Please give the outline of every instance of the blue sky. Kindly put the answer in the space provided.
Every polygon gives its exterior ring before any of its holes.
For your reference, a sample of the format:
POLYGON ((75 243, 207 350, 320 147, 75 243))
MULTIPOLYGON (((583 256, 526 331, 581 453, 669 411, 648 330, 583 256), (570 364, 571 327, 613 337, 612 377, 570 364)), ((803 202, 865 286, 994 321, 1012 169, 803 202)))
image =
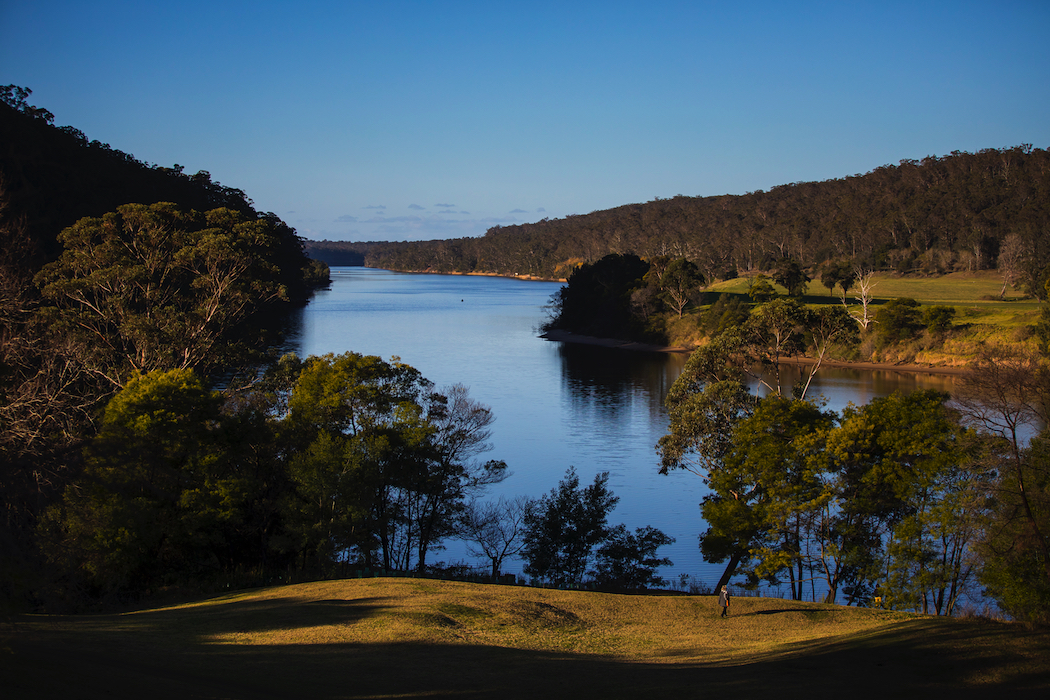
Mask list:
POLYGON ((0 82, 32 88, 31 103, 53 111, 57 120, 150 163, 209 171, 221 184, 244 189, 260 210, 275 212, 309 239, 408 240, 480 235, 492 226, 563 217, 661 197, 742 193, 786 183, 843 177, 909 158, 1020 145, 1050 148, 1050 2, 891 2, 542 2, 309 2, 184 2, 0 0, 0 82))

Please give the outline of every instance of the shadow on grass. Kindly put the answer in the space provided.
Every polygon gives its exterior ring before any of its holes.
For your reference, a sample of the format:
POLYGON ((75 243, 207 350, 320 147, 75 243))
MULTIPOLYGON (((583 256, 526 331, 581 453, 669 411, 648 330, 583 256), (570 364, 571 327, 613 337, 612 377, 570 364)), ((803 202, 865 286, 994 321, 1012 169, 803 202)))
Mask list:
POLYGON ((773 610, 758 610, 738 615, 736 617, 745 617, 754 616, 773 615, 793 613, 803 613, 824 612, 832 613, 834 610, 800 606, 773 610))
POLYGON ((165 611, 124 617, 104 633, 36 630, 0 638, 0 668, 5 698, 299 698, 319 699, 387 697, 550 698, 737 697, 815 698, 845 693, 850 697, 917 697, 948 692, 954 700, 1010 692, 1044 696, 1050 686, 1046 662, 1050 647, 1046 633, 1035 633, 1015 644, 1024 629, 1005 625, 954 625, 949 621, 918 621, 871 633, 806 642, 763 653, 741 654, 730 642, 719 657, 680 658, 666 662, 628 662, 606 657, 465 644, 361 643, 256 645, 217 644, 209 636, 250 626, 261 630, 284 629, 281 619, 262 620, 271 613, 282 616, 281 606, 294 608, 295 626, 362 621, 376 612, 378 599, 302 601, 275 600, 227 603, 237 610, 208 621, 194 617, 197 611, 181 610, 176 624, 166 624, 165 611))
POLYGON ((221 634, 241 632, 246 633, 274 632, 316 626, 338 624, 351 624, 375 615, 382 609, 382 597, 343 599, 310 600, 283 597, 227 601, 213 604, 130 613, 120 617, 122 631, 137 629, 143 633, 162 630, 199 639, 221 634))

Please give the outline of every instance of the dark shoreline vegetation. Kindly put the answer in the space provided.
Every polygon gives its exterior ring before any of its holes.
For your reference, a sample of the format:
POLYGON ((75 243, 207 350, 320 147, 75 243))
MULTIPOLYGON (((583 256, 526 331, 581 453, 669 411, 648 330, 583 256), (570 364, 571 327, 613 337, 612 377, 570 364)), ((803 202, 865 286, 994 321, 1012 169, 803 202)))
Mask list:
MULTIPOLYGON (((493 415, 460 386, 436 387, 408 364, 355 354, 277 358, 281 315, 328 281, 327 262, 408 270, 568 279, 553 303, 549 331, 695 349, 666 400, 671 424, 658 447, 662 470, 687 469, 707 482, 700 547, 707 561, 726 563, 722 580, 744 589, 782 581, 797 606, 814 577, 851 608, 813 606, 865 618, 872 606, 942 615, 986 612, 1037 625, 1050 622, 1050 461, 1044 429, 1050 422, 1049 316, 1044 302, 1050 261, 1050 155, 1029 145, 906 162, 842 180, 795 184, 738 197, 676 198, 490 231, 482 238, 417 243, 335 244, 304 241, 274 214, 258 212, 243 192, 174 168, 146 165, 69 127, 54 127, 50 112, 27 104, 29 91, 9 85, 0 92, 0 235, 0 392, 0 496, 3 506, 0 597, 7 619, 30 630, 30 659, 53 640, 32 615, 148 606, 150 601, 291 581, 337 578, 356 568, 436 574, 432 553, 449 537, 469 540, 494 581, 506 557, 520 557, 535 583, 636 593, 661 589, 659 548, 669 539, 653 526, 630 530, 607 522, 617 500, 603 474, 582 485, 572 469, 543 499, 484 500, 485 488, 504 477, 508 464, 484 459, 493 415), (808 379, 827 361, 935 362, 937 353, 967 362, 958 393, 896 396, 834 414, 807 400, 808 379), (778 368, 804 354, 811 358, 797 386, 782 382, 778 368), (937 284, 989 283, 993 291, 958 299, 937 284), (755 368, 768 370, 762 399, 742 387, 755 368), (919 275, 927 295, 895 292, 919 275), (983 594, 997 607, 985 611, 972 601, 983 594)), ((660 605, 656 596, 571 595, 590 614, 529 602, 523 632, 547 640, 528 649, 616 653, 584 639, 630 603, 660 605)), ((474 612, 470 602, 446 600, 403 616, 453 634, 497 634, 474 624, 497 611, 474 612)), ((1006 682, 1046 683, 1046 669, 1037 664, 1006 682)), ((441 654, 450 638, 423 635, 423 653, 441 654)), ((644 648, 655 631, 623 635, 623 648, 644 648)), ((1016 625, 1007 627, 1041 650, 1046 638, 1016 625)), ((522 600, 563 593, 507 588, 522 600)), ((297 623, 263 623, 268 632, 299 630, 297 623)), ((804 654, 820 656, 824 649, 803 634, 804 654)), ((62 643, 89 635, 73 621, 62 643)), ((354 597, 319 601, 331 613, 354 597)), ((503 589, 471 588, 472 600, 503 589)), ((992 670, 973 683, 1003 682, 992 670)))

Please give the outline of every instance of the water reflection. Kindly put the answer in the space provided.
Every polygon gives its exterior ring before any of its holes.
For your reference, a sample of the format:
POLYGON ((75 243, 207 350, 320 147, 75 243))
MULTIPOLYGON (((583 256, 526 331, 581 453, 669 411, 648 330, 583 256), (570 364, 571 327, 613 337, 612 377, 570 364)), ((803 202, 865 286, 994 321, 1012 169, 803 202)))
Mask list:
MULTIPOLYGON (((560 343, 558 354, 561 364, 562 382, 574 410, 591 416, 593 420, 619 421, 622 415, 634 416, 644 407, 652 420, 666 420, 665 399, 671 386, 681 373, 688 358, 684 353, 639 352, 581 344, 560 343)), ((867 370, 837 367, 822 367, 811 382, 807 398, 837 412, 851 404, 861 407, 875 398, 888 396, 896 392, 906 394, 921 390, 936 390, 951 394, 958 379, 957 375, 902 371, 887 369, 867 370)), ((786 394, 792 386, 804 384, 809 371, 809 366, 785 364, 780 369, 780 382, 786 394)), ((750 378, 745 382, 754 394, 764 395, 769 392, 765 384, 776 386, 775 376, 769 371, 760 379, 750 378)))
POLYGON ((671 385, 681 372, 687 355, 630 351, 579 344, 561 343, 558 351, 563 381, 575 410, 591 413, 598 419, 616 420, 617 415, 623 413, 633 415, 644 406, 653 419, 666 415, 663 404, 671 385))
MULTIPOLYGON (((808 399, 819 402, 823 399, 828 408, 839 412, 849 403, 859 406, 867 404, 874 398, 889 396, 895 392, 906 394, 919 390, 931 389, 951 393, 957 377, 953 375, 887 370, 888 369, 865 370, 835 367, 822 367, 815 376, 807 394, 808 399)), ((804 366, 784 365, 781 369, 782 384, 785 388, 804 381, 810 368, 804 366)), ((765 392, 757 380, 748 383, 753 391, 763 396, 765 392)), ((774 383, 767 375, 764 379, 769 383, 774 383)))

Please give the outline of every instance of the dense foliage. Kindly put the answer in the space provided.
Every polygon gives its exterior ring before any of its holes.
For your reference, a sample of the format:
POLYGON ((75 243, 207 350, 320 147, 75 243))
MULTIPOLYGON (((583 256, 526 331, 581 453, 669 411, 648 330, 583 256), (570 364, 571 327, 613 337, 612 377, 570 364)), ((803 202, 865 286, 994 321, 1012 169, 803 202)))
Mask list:
POLYGON ((814 595, 818 585, 830 601, 844 594, 846 602, 949 615, 982 588, 1006 613, 1020 620, 1050 621, 1050 514, 1045 429, 1050 403, 1050 368, 1042 358, 1004 349, 991 349, 971 368, 955 397, 930 391, 890 396, 834 414, 805 399, 808 377, 792 387, 766 381, 764 397, 749 393, 743 379, 757 366, 778 364, 777 346, 792 335, 771 333, 780 315, 753 313, 741 333, 734 329, 694 352, 667 396, 670 426, 658 446, 664 470, 687 469, 704 478, 710 490, 700 507, 707 526, 699 541, 706 561, 727 563, 718 587, 740 574, 749 586, 787 584, 793 599, 814 595))
POLYGON ((838 261, 862 262, 874 268, 934 273, 995 268, 1011 235, 1020 279, 1035 293, 1042 294, 1041 272, 1050 260, 1050 151, 1025 146, 928 157, 882 166, 870 172, 822 182, 793 183, 742 195, 670 198, 528 224, 492 228, 481 238, 399 243, 307 243, 322 260, 335 251, 352 251, 363 256, 367 266, 406 270, 493 273, 565 279, 579 263, 594 262, 609 254, 635 255, 648 260, 663 255, 692 260, 707 279, 725 279, 759 270, 774 270, 782 259, 795 260, 803 270, 838 261))
MULTIPOLYGON (((424 570, 448 537, 468 538, 497 574, 506 556, 522 555, 527 573, 544 582, 632 590, 660 585, 658 549, 671 539, 653 527, 608 526, 615 501, 605 472, 584 488, 573 470, 545 497, 484 504, 477 497, 507 474, 504 462, 483 460, 493 415, 460 385, 438 390, 411 366, 353 353, 309 359, 266 357, 268 315, 305 295, 328 275, 304 256, 303 243, 277 216, 255 212, 243 193, 173 169, 148 166, 66 127, 55 129, 50 112, 27 104, 28 89, 1 88, 0 223, 0 552, 0 598, 23 606, 140 595, 172 586, 198 587, 331 574, 352 566, 424 570)), ((828 599, 950 615, 976 584, 1014 619, 1050 622, 1050 370, 1044 357, 989 346, 954 397, 928 392, 884 398, 834 414, 807 399, 810 380, 831 348, 857 344, 859 327, 881 344, 951 328, 953 309, 898 299, 869 310, 864 289, 874 267, 936 271, 998 267, 1004 282, 1046 296, 1047 152, 1022 147, 906 162, 845 180, 792 185, 738 197, 664 200, 553 222, 491 230, 484 239, 326 249, 390 267, 566 276, 550 328, 658 340, 698 297, 707 278, 758 270, 747 296, 721 296, 697 319, 710 340, 693 354, 667 397, 670 427, 658 446, 664 471, 689 468, 707 481, 700 547, 708 561, 728 562, 720 583, 741 574, 748 585, 787 583, 796 600, 822 586, 828 599), (797 299, 817 272, 828 292, 860 287, 863 308, 852 316, 840 305, 810 308, 797 299), (816 360, 795 386, 784 385, 779 370, 783 358, 803 352, 816 360), (767 368, 762 397, 749 393, 743 378, 767 368)), ((1036 331, 1046 349, 1050 311, 1036 331)))
POLYGON ((84 218, 58 235, 65 252, 36 277, 46 305, 41 311, 54 332, 69 334, 76 355, 91 371, 120 387, 127 374, 163 368, 195 368, 207 376, 212 370, 240 366, 252 355, 252 347, 266 347, 259 317, 262 311, 288 298, 288 290, 282 283, 281 265, 289 238, 282 223, 268 218, 250 218, 232 209, 217 209, 206 212, 185 211, 168 202, 151 205, 126 204, 101 218, 84 218))
POLYGON ((592 264, 585 264, 575 270, 564 287, 553 297, 552 320, 548 327, 562 329, 593 336, 630 339, 645 334, 645 329, 640 318, 632 312, 632 294, 642 286, 642 278, 650 271, 650 264, 634 256, 609 255, 592 264))
MULTIPOLYGON (((44 511, 61 500, 75 513, 89 512, 82 505, 124 477, 139 485, 143 472, 159 478, 163 458, 142 453, 142 464, 120 462, 133 454, 114 450, 136 442, 103 410, 116 392, 145 373, 191 370, 202 387, 254 377, 280 338, 281 318, 328 280, 327 267, 306 257, 299 235, 276 216, 255 211, 243 192, 214 183, 205 171, 189 177, 181 169, 150 166, 85 136, 73 127, 55 127, 52 113, 28 104, 29 89, 0 86, 0 314, 0 554, 7 575, 0 580, 3 597, 11 600, 48 587, 39 579, 49 577, 36 541, 44 511)), ((131 502, 98 506, 117 520, 135 517, 131 502)), ((173 461, 192 463, 195 442, 185 436, 173 461)), ((191 559, 184 545, 165 539, 166 554, 184 562, 191 559)), ((99 571, 112 568, 130 581, 146 576, 142 571, 92 564, 99 571)), ((170 491, 166 485, 159 489, 128 487, 148 499, 170 491)), ((117 542, 134 528, 117 525, 107 542, 117 542)), ((89 519, 68 522, 71 532, 87 532, 89 519)), ((206 466, 185 466, 197 475, 206 474, 206 466)), ((113 562, 99 554, 93 561, 113 562)))
POLYGON ((64 489, 62 501, 49 509, 44 522, 45 550, 71 586, 98 595, 135 595, 167 585, 212 585, 251 573, 270 576, 298 571, 324 575, 340 565, 392 569, 426 568, 426 556, 456 531, 466 500, 505 476, 505 463, 475 459, 486 449, 491 413, 458 386, 439 392, 414 369, 400 363, 349 353, 301 360, 288 355, 254 387, 222 394, 206 389, 193 369, 157 370, 135 376, 106 406, 101 429, 85 451, 85 470, 64 489))

